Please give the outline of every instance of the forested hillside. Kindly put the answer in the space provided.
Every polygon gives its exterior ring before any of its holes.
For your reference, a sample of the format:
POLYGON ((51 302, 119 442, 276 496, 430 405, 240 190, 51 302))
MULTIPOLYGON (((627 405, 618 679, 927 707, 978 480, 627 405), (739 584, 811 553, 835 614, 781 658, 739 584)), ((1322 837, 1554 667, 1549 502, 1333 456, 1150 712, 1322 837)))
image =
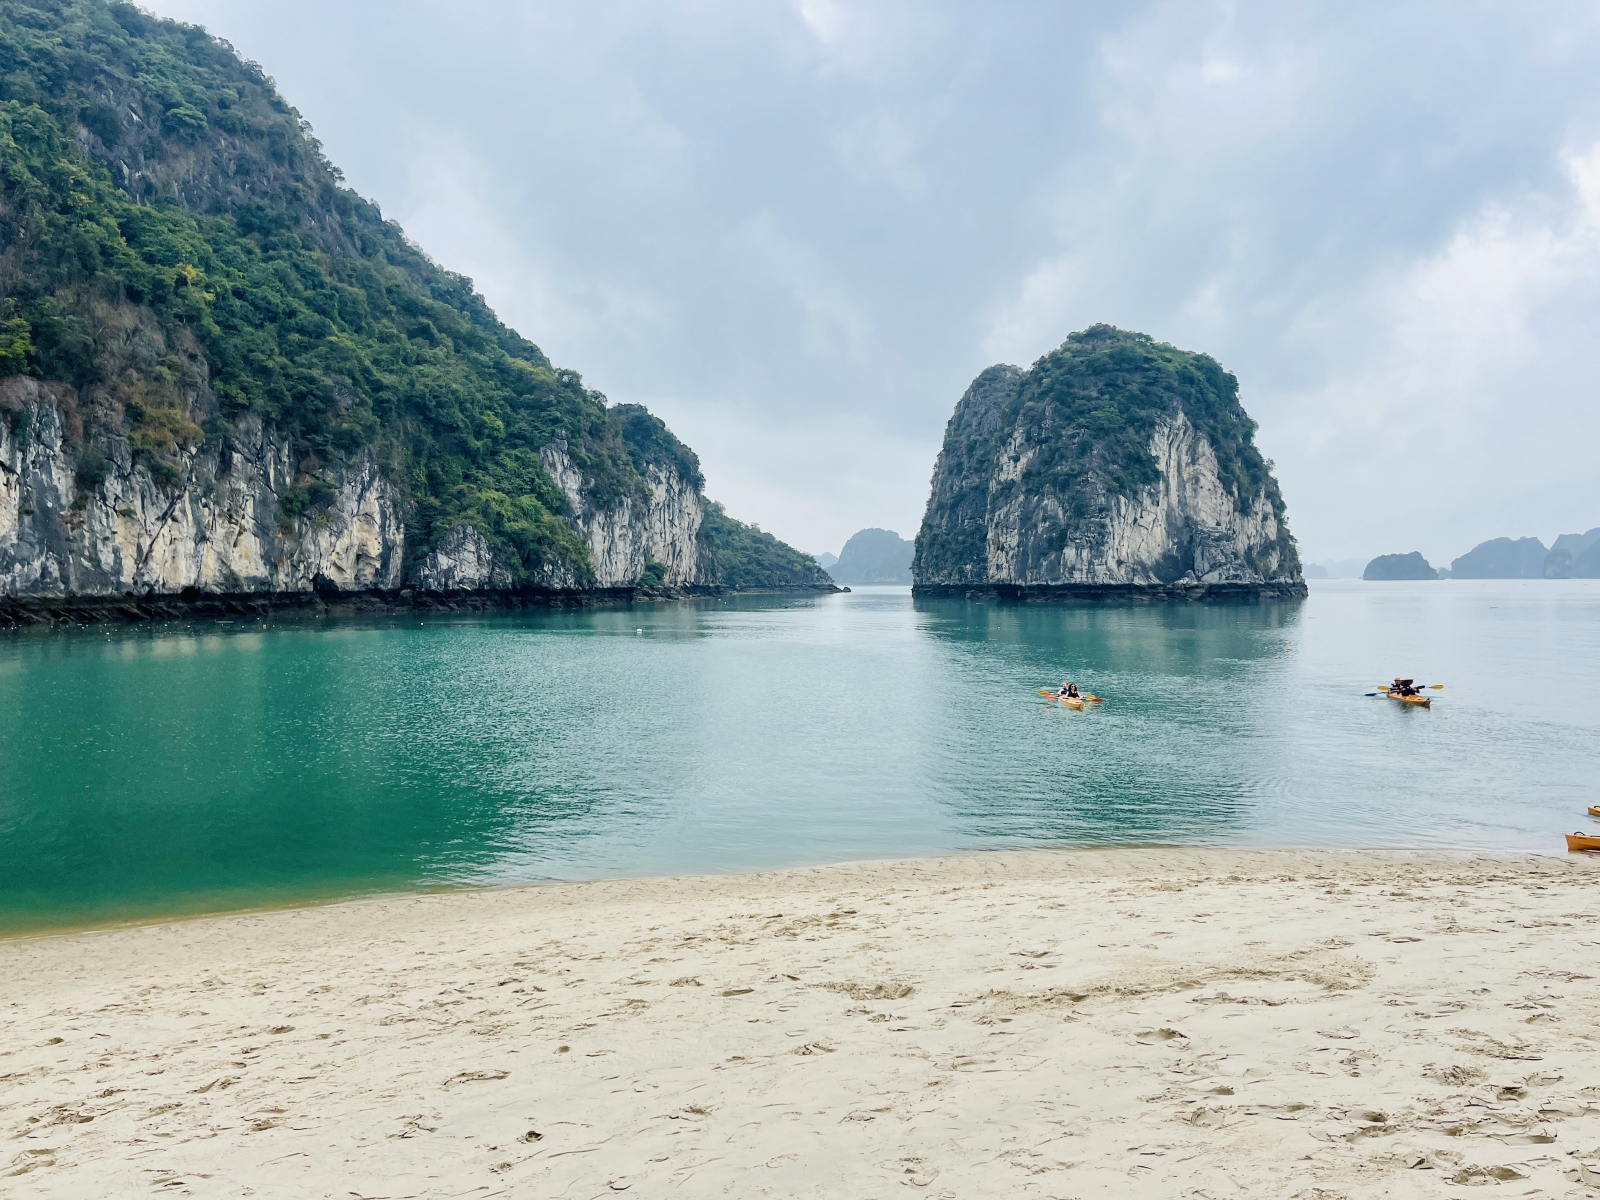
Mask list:
MULTIPOLYGON (((79 488, 90 494, 122 450, 162 485, 178 489, 203 448, 226 456, 231 439, 252 419, 285 435, 293 449, 292 477, 276 495, 278 520, 290 524, 330 502, 342 466, 369 455, 403 498, 407 563, 415 563, 462 522, 479 531, 515 580, 558 561, 580 579, 592 576, 588 551, 570 521, 573 505, 541 463, 541 449, 558 443, 582 477, 582 505, 602 514, 648 496, 648 464, 668 462, 699 489, 699 462, 661 423, 637 406, 614 406, 495 317, 469 280, 437 266, 371 203, 345 187, 306 124, 261 70, 208 33, 104 0, 0 0, 0 374, 56 382, 79 488)), ((752 587, 794 579, 824 582, 805 556, 720 514, 702 524, 703 561, 752 587)), ((25 438, 26 409, 12 402, 11 433, 25 438)))

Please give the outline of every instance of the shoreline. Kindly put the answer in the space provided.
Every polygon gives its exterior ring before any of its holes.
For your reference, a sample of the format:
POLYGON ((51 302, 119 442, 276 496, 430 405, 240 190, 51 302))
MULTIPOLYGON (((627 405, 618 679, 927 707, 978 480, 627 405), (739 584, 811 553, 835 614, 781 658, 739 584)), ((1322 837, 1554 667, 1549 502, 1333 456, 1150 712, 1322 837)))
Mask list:
POLYGON ((566 1195, 746 1192, 773 1195, 1106 1195, 1453 1195, 1469 1184, 1509 1182, 1559 1195, 1600 1169, 1600 1003, 1586 966, 1600 960, 1599 862, 1587 857, 1463 851, 1146 848, 995 851, 728 875, 614 879, 402 895, 0 941, 0 1116, 16 1133, 0 1162, 11 1195, 72 1196, 157 1187, 197 1195, 566 1195))
POLYGON ((465 592, 431 592, 416 588, 339 591, 216 593, 187 588, 178 593, 134 592, 101 596, 0 596, 0 630, 42 627, 296 616, 329 616, 482 613, 606 607, 713 600, 760 595, 794 596, 842 594, 850 589, 821 584, 778 588, 734 589, 717 586, 624 587, 579 589, 519 588, 465 592))
POLYGON ((472 895, 624 883, 693 885, 715 880, 754 878, 776 881, 786 876, 820 871, 867 870, 917 862, 945 862, 992 855, 1084 855, 1134 853, 1206 852, 1251 854, 1414 855, 1489 861, 1588 860, 1600 863, 1600 854, 1551 850, 1424 846, 1356 847, 1322 846, 1213 846, 1173 843, 1121 843, 1101 845, 1016 846, 957 850, 937 853, 710 872, 605 875, 521 880, 502 883, 476 883, 362 891, 307 891, 293 898, 231 907, 163 910, 125 918, 95 918, 55 925, 0 927, 0 947, 13 941, 106 933, 177 924, 384 902, 399 902, 418 897, 472 895))

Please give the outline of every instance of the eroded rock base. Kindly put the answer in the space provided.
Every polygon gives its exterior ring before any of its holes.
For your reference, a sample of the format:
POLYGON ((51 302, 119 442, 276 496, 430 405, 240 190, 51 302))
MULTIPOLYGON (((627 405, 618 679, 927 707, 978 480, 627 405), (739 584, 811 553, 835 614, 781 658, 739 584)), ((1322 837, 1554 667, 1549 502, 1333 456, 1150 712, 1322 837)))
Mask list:
POLYGON ((464 613, 609 606, 721 599, 737 595, 764 594, 784 595, 830 594, 849 589, 825 586, 739 591, 711 586, 658 587, 626 587, 579 589, 511 589, 443 593, 412 589, 347 592, 203 593, 190 588, 182 593, 51 598, 0 597, 0 630, 36 626, 155 622, 173 620, 239 620, 281 615, 332 616, 421 612, 464 613))
POLYGON ((1303 581, 1255 583, 1230 582, 1220 583, 1122 584, 1003 584, 957 585, 917 584, 912 590, 915 599, 954 599, 995 602, 1039 602, 1092 601, 1122 603, 1233 601, 1237 602, 1296 601, 1306 599, 1309 590, 1303 581))

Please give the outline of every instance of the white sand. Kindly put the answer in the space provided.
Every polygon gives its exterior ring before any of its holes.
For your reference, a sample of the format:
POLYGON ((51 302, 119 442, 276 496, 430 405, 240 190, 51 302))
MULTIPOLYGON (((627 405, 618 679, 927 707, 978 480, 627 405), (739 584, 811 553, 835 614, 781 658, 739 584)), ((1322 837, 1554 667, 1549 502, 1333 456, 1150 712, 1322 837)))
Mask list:
POLYGON ((1483 1185, 1504 1196, 1600 1196, 1600 981, 1600 862, 1357 852, 1149 851, 993 854, 719 878, 644 880, 403 898, 0 943, 0 1195, 20 1196, 545 1197, 645 1196, 1446 1197, 1483 1185))

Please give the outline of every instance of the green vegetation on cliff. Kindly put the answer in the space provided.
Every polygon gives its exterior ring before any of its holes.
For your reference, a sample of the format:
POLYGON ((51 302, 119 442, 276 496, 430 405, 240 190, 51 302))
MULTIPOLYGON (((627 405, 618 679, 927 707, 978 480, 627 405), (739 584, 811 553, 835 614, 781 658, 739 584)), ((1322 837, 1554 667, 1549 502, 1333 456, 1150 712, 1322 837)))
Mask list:
MULTIPOLYGON (((296 475, 280 506, 287 516, 314 509, 332 494, 332 469, 361 452, 371 453, 408 498, 409 556, 414 560, 459 521, 484 531, 519 576, 555 557, 587 568, 586 551, 564 519, 567 502, 540 465, 539 449, 563 434, 595 508, 607 510, 630 494, 644 496, 643 465, 669 460, 699 487, 698 462, 660 423, 636 405, 611 408, 572 371, 555 369, 538 347, 500 323, 467 279, 437 267, 371 204, 343 186, 298 113, 282 100, 260 68, 205 32, 105 0, 0 0, 0 371, 70 384, 76 391, 85 462, 93 469, 108 439, 124 436, 158 479, 177 484, 189 453, 205 441, 224 442, 252 415, 293 436, 296 475)), ((711 537, 731 577, 759 577, 764 559, 745 560, 743 547, 764 538, 723 517, 711 537)))
POLYGON ((730 588, 743 590, 773 588, 828 586, 832 581, 811 556, 803 554, 755 526, 743 524, 727 516, 721 505, 714 502, 708 505, 701 531, 702 557, 713 565, 712 574, 730 588))
POLYGON ((1232 491, 1242 512, 1266 485, 1277 517, 1284 516, 1283 504, 1266 462, 1253 442, 1256 426, 1239 405, 1237 379, 1208 355, 1183 351, 1145 335, 1101 324, 1073 334, 1059 348, 1042 357, 1022 379, 1007 413, 1010 424, 1071 429, 1078 435, 1072 441, 1050 440, 1029 469, 1064 493, 1083 494, 1077 486, 1094 465, 1104 469, 1112 492, 1131 495, 1160 480, 1160 470, 1149 449, 1158 422, 1178 407, 1208 440, 1217 457, 1220 482, 1232 491))

